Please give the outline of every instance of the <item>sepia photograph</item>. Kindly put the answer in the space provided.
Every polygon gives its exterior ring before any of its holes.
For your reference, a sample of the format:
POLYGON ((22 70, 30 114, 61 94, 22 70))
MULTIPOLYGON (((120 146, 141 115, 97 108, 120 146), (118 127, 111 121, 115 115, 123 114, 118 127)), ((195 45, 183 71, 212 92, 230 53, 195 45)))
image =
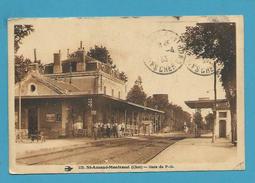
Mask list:
POLYGON ((10 174, 66 173, 149 172, 176 171, 245 170, 244 93, 244 33, 242 16, 149 16, 145 17, 95 17, 73 18, 24 18, 8 19, 9 109, 9 150, 10 174))

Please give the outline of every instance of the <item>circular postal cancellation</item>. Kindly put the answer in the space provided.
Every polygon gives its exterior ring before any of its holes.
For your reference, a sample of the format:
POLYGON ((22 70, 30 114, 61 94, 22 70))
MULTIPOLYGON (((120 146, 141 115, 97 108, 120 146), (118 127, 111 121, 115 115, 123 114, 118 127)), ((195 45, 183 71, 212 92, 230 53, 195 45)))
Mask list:
MULTIPOLYGON (((206 59, 188 59, 185 64, 189 71, 190 70, 192 73, 203 76, 208 76, 213 74, 214 72, 214 60, 206 59)), ((218 63, 216 65, 216 72, 220 71, 220 70, 222 67, 223 66, 218 63)))
POLYGON ((165 75, 174 73, 175 72, 179 69, 181 68, 184 63, 186 55, 180 50, 179 37, 179 35, 171 30, 166 29, 163 29, 156 31, 149 35, 148 40, 147 48, 146 57, 144 60, 144 63, 148 69, 157 74, 165 75))

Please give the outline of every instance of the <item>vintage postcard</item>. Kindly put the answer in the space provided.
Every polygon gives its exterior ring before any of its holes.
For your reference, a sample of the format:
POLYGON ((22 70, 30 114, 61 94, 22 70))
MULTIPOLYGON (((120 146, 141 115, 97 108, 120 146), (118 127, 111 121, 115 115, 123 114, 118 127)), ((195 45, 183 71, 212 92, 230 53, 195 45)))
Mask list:
POLYGON ((10 174, 54 173, 134 172, 229 170, 245 170, 244 121, 244 43, 243 16, 170 16, 168 17, 100 17, 78 18, 40 18, 10 19, 8 23, 9 63, 9 141, 10 174))

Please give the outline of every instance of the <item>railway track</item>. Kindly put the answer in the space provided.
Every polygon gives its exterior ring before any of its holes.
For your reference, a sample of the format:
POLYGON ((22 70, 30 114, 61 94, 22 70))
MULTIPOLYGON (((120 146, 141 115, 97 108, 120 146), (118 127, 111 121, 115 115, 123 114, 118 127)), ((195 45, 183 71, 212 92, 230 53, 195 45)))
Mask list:
POLYGON ((83 146, 60 151, 42 154, 34 155, 29 157, 25 157, 17 159, 17 164, 30 165, 55 164, 53 165, 62 164, 126 164, 140 163, 142 164, 147 162, 169 146, 179 140, 184 138, 169 138, 151 137, 147 137, 143 139, 134 139, 126 138, 109 141, 92 143, 91 146, 83 146))

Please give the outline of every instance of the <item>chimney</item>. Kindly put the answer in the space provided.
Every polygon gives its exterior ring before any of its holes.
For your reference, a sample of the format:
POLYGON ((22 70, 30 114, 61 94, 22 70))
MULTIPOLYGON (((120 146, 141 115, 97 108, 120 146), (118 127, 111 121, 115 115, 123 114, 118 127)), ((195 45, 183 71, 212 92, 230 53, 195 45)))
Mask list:
POLYGON ((34 63, 38 62, 37 61, 36 49, 34 49, 34 63))
POLYGON ((69 49, 67 49, 67 58, 69 58, 69 53, 70 55, 69 50, 69 49))
POLYGON ((83 46, 82 45, 82 41, 80 41, 80 48, 81 50, 83 46))
MULTIPOLYGON (((78 57, 78 61, 76 65, 76 71, 79 72, 85 72, 86 70, 86 65, 85 61, 86 53, 84 48, 85 47, 81 47, 79 51, 78 57)), ((81 41, 81 46, 82 46, 82 42, 81 41)))
POLYGON ((59 53, 55 53, 53 54, 54 58, 53 71, 54 74, 62 73, 62 69, 61 56, 61 52, 59 49, 59 53))

